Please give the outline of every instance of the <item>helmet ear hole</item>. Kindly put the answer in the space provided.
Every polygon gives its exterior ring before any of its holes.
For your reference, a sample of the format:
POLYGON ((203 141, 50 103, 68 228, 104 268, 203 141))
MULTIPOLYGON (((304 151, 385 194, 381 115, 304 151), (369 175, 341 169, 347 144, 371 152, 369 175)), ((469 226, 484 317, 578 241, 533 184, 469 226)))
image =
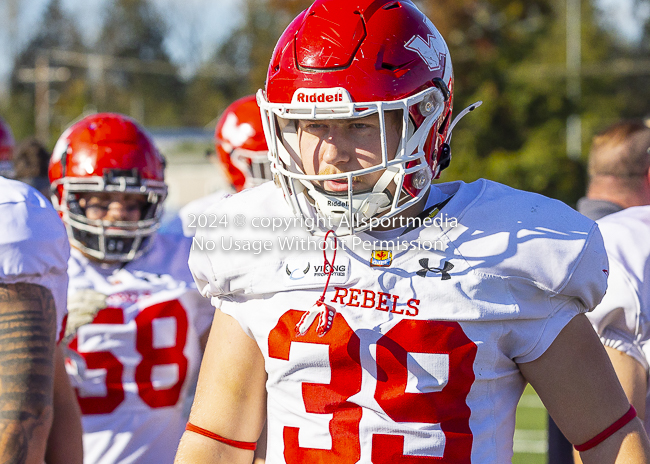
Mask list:
POLYGON ((438 172, 440 172, 448 167, 450 163, 451 157, 451 151, 450 147, 447 143, 443 143, 440 148, 440 155, 438 163, 438 168, 439 166, 438 172))

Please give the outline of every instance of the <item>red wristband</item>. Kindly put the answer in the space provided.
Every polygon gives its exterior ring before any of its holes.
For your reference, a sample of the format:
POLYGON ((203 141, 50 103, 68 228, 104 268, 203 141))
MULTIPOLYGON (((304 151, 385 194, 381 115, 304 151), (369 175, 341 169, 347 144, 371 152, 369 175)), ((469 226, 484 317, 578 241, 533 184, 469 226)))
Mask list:
POLYGON ((256 442, 247 442, 232 440, 228 439, 202 428, 188 422, 186 426, 186 430, 205 436, 212 439, 240 449, 251 450, 256 450, 256 442))
POLYGON ((631 404, 629 410, 619 419, 603 431, 597 435, 595 437, 580 445, 575 445, 574 448, 580 452, 588 450, 596 446, 601 443, 623 427, 636 417, 637 415, 636 411, 631 404))

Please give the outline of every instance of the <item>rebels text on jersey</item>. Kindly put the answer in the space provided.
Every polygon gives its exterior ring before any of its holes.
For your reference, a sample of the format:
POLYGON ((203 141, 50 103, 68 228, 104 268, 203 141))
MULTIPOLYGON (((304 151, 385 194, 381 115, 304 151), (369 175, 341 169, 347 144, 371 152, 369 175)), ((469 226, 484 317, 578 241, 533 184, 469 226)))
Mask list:
POLYGON ((172 463, 177 445, 185 425, 184 400, 197 374, 201 356, 200 337, 210 326, 214 309, 197 291, 188 269, 189 238, 160 234, 155 236, 153 246, 145 255, 121 267, 106 267, 90 261, 74 248, 69 265, 70 286, 69 291, 70 316, 68 326, 72 323, 75 329, 65 337, 69 348, 66 366, 73 386, 76 390, 83 416, 84 463, 118 463, 143 462, 172 463))
MULTIPOLYGON (((211 298, 214 305, 237 320, 245 332, 256 341, 266 361, 268 399, 268 463, 338 462, 506 463, 511 461, 516 406, 526 384, 516 364, 531 361, 543 354, 564 326, 576 315, 595 307, 606 289, 607 262, 597 225, 559 202, 483 180, 471 184, 453 183, 433 186, 429 203, 454 195, 440 213, 457 221, 441 221, 403 233, 398 242, 440 244, 436 246, 402 248, 364 233, 340 241, 325 302, 336 310, 331 330, 321 337, 316 332, 316 321, 303 336, 297 335, 296 324, 322 293, 326 278, 321 250, 282 250, 272 229, 245 227, 236 231, 238 240, 272 241, 274 246, 258 254, 219 247, 221 239, 233 232, 226 229, 200 230, 190 257, 190 267, 201 293, 211 298), (211 252, 197 248, 202 239, 217 244, 211 252)), ((278 188, 268 184, 232 196, 209 211, 222 214, 246 213, 247 218, 291 216, 278 188)), ((289 233, 308 239, 303 229, 292 229, 289 233)))
POLYGON ((66 272, 70 249, 64 226, 50 202, 34 189, 21 182, 10 180, 0 177, 0 283, 9 284, 20 282, 39 285, 48 289, 52 293, 57 313, 57 340, 61 333, 64 319, 67 311, 66 294, 68 279, 66 272))

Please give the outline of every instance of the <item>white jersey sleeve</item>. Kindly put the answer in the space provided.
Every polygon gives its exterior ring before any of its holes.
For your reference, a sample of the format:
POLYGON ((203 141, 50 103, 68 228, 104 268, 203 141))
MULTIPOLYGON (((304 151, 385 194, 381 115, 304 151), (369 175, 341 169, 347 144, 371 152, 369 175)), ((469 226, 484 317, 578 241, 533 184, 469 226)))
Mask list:
POLYGON ((51 291, 57 311, 57 340, 60 339, 64 317, 67 312, 66 300, 68 277, 66 272, 70 249, 65 227, 50 202, 34 189, 23 183, 6 179, 0 177, 0 283, 16 283, 20 282, 40 285, 51 291))
POLYGON ((544 353, 562 330, 576 315, 589 312, 600 302, 607 287, 608 260, 604 250, 602 237, 597 227, 594 223, 584 243, 584 247, 564 269, 565 279, 555 288, 542 291, 537 287, 512 279, 510 283, 510 289, 522 306, 536 307, 535 313, 539 311, 541 325, 537 320, 536 329, 532 329, 534 322, 523 317, 513 326, 520 329, 515 340, 519 340, 520 346, 526 348, 513 353, 513 357, 518 363, 533 361, 544 353), (537 304, 540 300, 544 304, 537 304))
MULTIPOLYGON (((505 352, 518 363, 533 361, 543 354, 570 320, 578 314, 592 310, 601 301, 607 286, 608 263, 601 234, 596 224, 561 202, 535 194, 520 191, 488 181, 484 183, 482 191, 466 210, 458 215, 459 225, 450 232, 458 246, 458 252, 467 259, 476 272, 497 277, 505 282, 513 302, 518 308, 517 315, 508 322, 505 352)), ((467 194, 460 190, 457 195, 467 194)))

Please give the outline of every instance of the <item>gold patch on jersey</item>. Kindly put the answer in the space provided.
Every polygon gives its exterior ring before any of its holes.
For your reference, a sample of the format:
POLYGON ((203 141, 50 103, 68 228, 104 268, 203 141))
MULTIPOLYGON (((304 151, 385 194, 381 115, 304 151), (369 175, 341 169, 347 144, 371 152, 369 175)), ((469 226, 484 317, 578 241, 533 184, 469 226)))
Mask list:
POLYGON ((370 267, 390 267, 393 258, 392 251, 384 250, 373 250, 370 259, 370 267))

